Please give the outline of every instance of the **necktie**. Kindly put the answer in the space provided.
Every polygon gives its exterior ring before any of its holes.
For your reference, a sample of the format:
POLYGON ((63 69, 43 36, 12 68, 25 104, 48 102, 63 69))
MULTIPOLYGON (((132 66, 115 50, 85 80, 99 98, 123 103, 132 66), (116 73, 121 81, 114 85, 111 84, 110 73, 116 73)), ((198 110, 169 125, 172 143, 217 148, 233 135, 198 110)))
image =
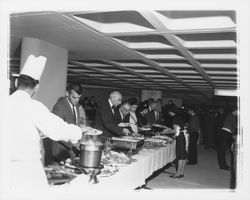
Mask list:
POLYGON ((76 115, 75 110, 75 106, 73 106, 73 111, 74 121, 77 125, 76 120, 76 115))
POLYGON ((113 106, 112 107, 111 106, 112 110, 113 115, 115 112, 115 108, 117 107, 113 106))
POLYGON ((157 122, 159 117, 158 114, 157 110, 155 113, 155 121, 157 122))

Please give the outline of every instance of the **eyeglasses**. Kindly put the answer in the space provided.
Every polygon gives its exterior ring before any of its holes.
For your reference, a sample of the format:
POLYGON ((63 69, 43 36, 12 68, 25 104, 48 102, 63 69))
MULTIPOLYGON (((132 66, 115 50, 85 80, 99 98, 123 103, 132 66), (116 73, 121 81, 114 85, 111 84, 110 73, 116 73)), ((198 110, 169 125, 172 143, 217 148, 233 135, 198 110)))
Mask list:
POLYGON ((130 109, 126 109, 125 107, 121 107, 124 111, 129 112, 130 112, 130 109))

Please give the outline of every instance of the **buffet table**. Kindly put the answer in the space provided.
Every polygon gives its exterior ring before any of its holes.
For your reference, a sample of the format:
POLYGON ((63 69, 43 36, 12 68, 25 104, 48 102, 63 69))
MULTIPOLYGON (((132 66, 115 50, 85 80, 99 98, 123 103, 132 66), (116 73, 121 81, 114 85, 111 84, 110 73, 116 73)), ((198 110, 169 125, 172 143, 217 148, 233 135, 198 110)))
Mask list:
POLYGON ((130 164, 120 168, 118 172, 111 176, 107 177, 99 177, 97 176, 99 180, 99 184, 88 184, 89 176, 82 174, 78 176, 70 182, 70 186, 71 185, 75 187, 88 188, 94 189, 92 188, 98 188, 102 189, 109 188, 134 189, 145 184, 145 180, 155 172, 163 167, 168 163, 173 161, 175 158, 175 142, 167 144, 165 147, 160 147, 157 149, 143 149, 137 154, 131 157, 134 159, 136 159, 136 161, 130 164))

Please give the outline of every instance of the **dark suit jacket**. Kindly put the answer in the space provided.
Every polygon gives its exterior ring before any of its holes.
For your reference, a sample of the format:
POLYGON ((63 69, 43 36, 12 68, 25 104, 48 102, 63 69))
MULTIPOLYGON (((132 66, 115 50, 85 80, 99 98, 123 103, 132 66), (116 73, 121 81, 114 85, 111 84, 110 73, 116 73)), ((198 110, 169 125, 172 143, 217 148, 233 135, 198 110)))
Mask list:
POLYGON ((119 110, 119 108, 115 108, 117 109, 114 109, 114 116, 117 124, 118 124, 125 121, 124 120, 123 118, 122 120, 121 114, 119 110))
POLYGON ((141 112, 136 112, 138 127, 140 127, 145 126, 147 123, 147 118, 140 113, 141 112))
POLYGON ((123 122, 126 123, 130 123, 130 113, 129 113, 123 118, 123 122))
MULTIPOLYGON (((77 114, 77 123, 75 122, 73 112, 69 103, 65 96, 64 98, 59 98, 57 102, 54 106, 52 112, 61 118, 66 122, 70 124, 79 124, 79 120, 80 116, 79 111, 79 106, 76 106, 77 114)), ((64 160, 73 156, 74 156, 72 149, 73 146, 71 142, 57 141, 59 142, 53 141, 52 144, 52 155, 54 158, 54 160, 59 161, 64 160)))
MULTIPOLYGON (((122 121, 121 115, 122 114, 118 113, 119 114, 117 120, 119 123, 118 124, 122 122, 126 123, 130 123, 130 113, 129 113, 126 115, 125 116, 122 121)), ((129 133, 133 133, 134 132, 130 126, 129 127, 125 127, 131 132, 129 133)))
POLYGON ((97 112, 96 113, 95 124, 94 126, 95 128, 103 131, 103 134, 101 134, 105 137, 115 137, 124 135, 122 132, 123 128, 119 127, 113 113, 109 103, 107 99, 102 105, 98 106, 97 112))
POLYGON ((52 112, 61 118, 66 122, 70 124, 74 124, 77 125, 79 124, 79 115, 80 117, 79 110, 79 105, 76 106, 77 114, 78 118, 77 123, 74 121, 74 117, 73 112, 69 103, 65 96, 61 98, 59 98, 57 102, 54 106, 52 112))
POLYGON ((162 123, 162 114, 160 111, 159 116, 159 117, 156 121, 155 113, 156 112, 152 110, 148 112, 145 117, 146 117, 147 121, 151 126, 153 123, 160 124, 162 123))
POLYGON ((198 116, 196 115, 198 114, 193 114, 195 115, 191 116, 188 127, 187 128, 188 133, 197 132, 200 130, 200 120, 198 116))

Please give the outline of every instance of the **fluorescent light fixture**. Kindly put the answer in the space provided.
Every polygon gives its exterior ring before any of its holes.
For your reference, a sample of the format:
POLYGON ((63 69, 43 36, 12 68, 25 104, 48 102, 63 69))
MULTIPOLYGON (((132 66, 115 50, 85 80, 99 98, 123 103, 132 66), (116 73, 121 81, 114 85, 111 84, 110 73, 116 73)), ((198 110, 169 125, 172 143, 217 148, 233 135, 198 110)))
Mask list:
POLYGON ((159 65, 163 67, 193 67, 191 65, 184 63, 165 63, 157 62, 158 64, 159 65))
POLYGON ((159 77, 160 78, 166 77, 167 79, 167 76, 163 75, 155 75, 143 74, 147 77, 150 77, 155 78, 159 77))
POLYGON ((215 89, 214 91, 214 95, 217 96, 238 96, 238 90, 234 90, 220 89, 215 89))
POLYGON ((80 21, 94 29, 100 32, 105 33, 114 33, 133 32, 139 32, 154 31, 154 29, 151 29, 146 27, 131 23, 125 22, 107 23, 102 23, 87 19, 75 16, 73 17, 80 21))
POLYGON ((128 48, 135 49, 173 49, 173 46, 168 45, 163 43, 157 42, 128 42, 118 39, 113 39, 120 43, 128 47, 128 48))
POLYGON ((178 55, 172 54, 148 54, 140 53, 140 54, 149 59, 179 59, 177 60, 183 59, 187 59, 183 57, 178 55))
POLYGON ((200 65, 204 68, 235 68, 238 66, 235 64, 221 64, 217 63, 219 64, 214 63, 216 64, 204 63, 206 64, 202 64, 200 65))
POLYGON ((175 36, 180 43, 187 48, 236 48, 236 42, 233 40, 209 40, 191 41, 186 41, 177 36, 175 36))
POLYGON ((118 73, 123 73, 124 71, 116 69, 102 69, 103 72, 107 72, 118 73))
POLYGON ((226 75, 224 74, 230 75, 228 74, 234 75, 235 74, 236 76, 237 72, 238 71, 207 71, 207 74, 211 75, 215 74, 219 75, 217 74, 221 74, 226 75))
POLYGON ((237 26, 236 25, 229 16, 222 16, 202 17, 195 17, 189 18, 173 19, 169 18, 157 12, 155 12, 155 13, 159 19, 160 19, 167 29, 174 30, 188 30, 213 29, 230 28, 234 28, 237 26))
POLYGON ((198 72, 193 70, 187 71, 189 70, 168 70, 172 73, 179 74, 198 74, 198 72))
POLYGON ((150 66, 145 64, 139 63, 125 63, 118 61, 120 62, 117 61, 115 62, 122 66, 133 67, 148 67, 150 66))
POLYGON ((155 70, 151 70, 139 69, 138 70, 134 69, 133 71, 141 73, 156 73, 161 74, 159 72, 155 70))
POLYGON ((102 66, 106 67, 111 66, 107 64, 95 63, 81 62, 83 64, 87 66, 96 67, 98 67, 102 66))
POLYGON ((236 54, 193 54, 194 58, 197 59, 237 59, 237 58, 236 54))

